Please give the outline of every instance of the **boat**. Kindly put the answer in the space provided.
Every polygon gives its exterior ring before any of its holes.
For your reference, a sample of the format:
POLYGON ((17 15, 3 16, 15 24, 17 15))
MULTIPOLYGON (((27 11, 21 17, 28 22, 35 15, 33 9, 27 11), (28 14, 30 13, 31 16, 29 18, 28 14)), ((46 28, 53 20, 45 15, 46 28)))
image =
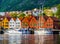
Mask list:
POLYGON ((22 28, 22 29, 18 31, 23 33, 21 34, 30 34, 30 31, 26 28, 22 28))
POLYGON ((22 32, 17 31, 19 30, 14 30, 10 29, 12 30, 7 30, 3 33, 6 34, 22 34, 22 32))
POLYGON ((36 35, 48 35, 53 34, 52 29, 42 28, 38 29, 40 30, 35 30, 34 33, 36 35))

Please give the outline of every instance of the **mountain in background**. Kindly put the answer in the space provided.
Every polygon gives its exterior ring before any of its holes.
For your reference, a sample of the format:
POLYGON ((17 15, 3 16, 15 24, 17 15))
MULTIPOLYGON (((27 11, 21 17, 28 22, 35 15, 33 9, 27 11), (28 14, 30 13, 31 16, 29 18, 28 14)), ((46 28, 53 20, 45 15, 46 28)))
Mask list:
POLYGON ((41 3, 45 2, 44 5, 44 7, 48 7, 57 6, 55 5, 60 4, 60 0, 44 0, 46 1, 40 0, 0 0, 0 12, 3 11, 19 11, 23 10, 21 11, 26 10, 30 10, 36 8, 40 8, 41 7, 41 3))

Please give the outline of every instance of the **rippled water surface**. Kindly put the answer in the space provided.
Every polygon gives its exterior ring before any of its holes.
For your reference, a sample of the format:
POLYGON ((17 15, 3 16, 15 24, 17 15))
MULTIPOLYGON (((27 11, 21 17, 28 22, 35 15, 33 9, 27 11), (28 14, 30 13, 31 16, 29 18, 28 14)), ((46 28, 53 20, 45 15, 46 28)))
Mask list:
POLYGON ((5 35, 0 35, 0 44, 60 44, 60 35, 56 34, 54 35, 50 34, 52 35, 36 35, 32 34, 22 35, 11 35, 3 34, 5 35))

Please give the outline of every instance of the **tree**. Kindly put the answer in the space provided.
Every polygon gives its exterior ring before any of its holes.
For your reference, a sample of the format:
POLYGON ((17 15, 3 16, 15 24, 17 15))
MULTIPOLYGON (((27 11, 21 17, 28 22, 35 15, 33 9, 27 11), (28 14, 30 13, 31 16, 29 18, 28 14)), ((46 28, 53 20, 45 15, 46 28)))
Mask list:
POLYGON ((16 18, 18 14, 16 13, 10 13, 10 16, 16 18))
POLYGON ((25 17, 25 14, 23 13, 21 13, 17 16, 20 17, 25 17))
POLYGON ((57 4, 57 8, 56 17, 59 18, 60 18, 60 3, 58 6, 57 4))
POLYGON ((44 11, 45 15, 49 16, 53 16, 53 13, 51 9, 45 9, 44 11))

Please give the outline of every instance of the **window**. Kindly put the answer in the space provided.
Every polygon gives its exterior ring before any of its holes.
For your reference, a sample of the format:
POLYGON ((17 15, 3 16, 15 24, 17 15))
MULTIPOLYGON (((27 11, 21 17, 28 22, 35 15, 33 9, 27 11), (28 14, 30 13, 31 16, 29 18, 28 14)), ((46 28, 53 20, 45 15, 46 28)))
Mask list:
POLYGON ((12 24, 12 22, 9 23, 12 24))
POLYGON ((7 26, 9 25, 4 25, 7 26))
POLYGON ((14 28, 9 28, 12 29, 14 28))
POLYGON ((16 22, 16 24, 20 24, 20 22, 16 22))
POLYGON ((52 24, 47 24, 47 26, 52 26, 52 24))
POLYGON ((37 24, 33 24, 33 26, 37 26, 37 24))
POLYGON ((28 26, 28 24, 26 23, 22 23, 23 26, 28 26))
POLYGON ((8 22, 5 23, 8 24, 8 22))

